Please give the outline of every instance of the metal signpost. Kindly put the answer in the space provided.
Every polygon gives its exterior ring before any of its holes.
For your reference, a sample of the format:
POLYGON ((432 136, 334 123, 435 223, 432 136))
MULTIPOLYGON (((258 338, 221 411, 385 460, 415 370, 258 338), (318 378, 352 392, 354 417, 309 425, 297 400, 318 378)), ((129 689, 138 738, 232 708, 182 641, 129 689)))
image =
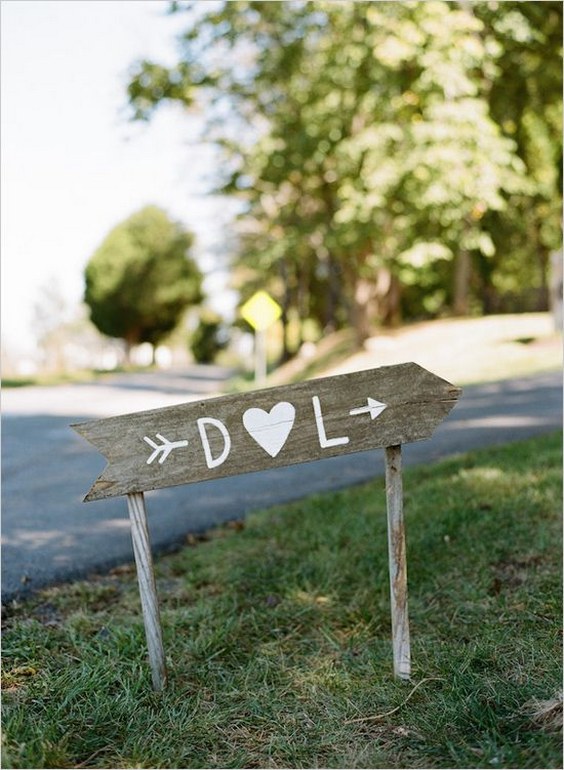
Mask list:
POLYGON ((280 306, 269 294, 262 290, 255 293, 241 308, 241 315, 255 331, 255 381, 257 385, 263 385, 266 380, 267 368, 266 331, 280 318, 282 310, 280 306))
POLYGON ((385 459, 394 674, 402 679, 410 677, 410 648, 407 603, 407 579, 401 467, 401 444, 428 438, 457 402, 461 390, 412 362, 252 392, 221 397, 83 423, 71 426, 104 454, 109 463, 88 492, 85 501, 127 495, 135 557, 154 688, 163 689, 167 677, 144 499, 145 491, 306 462, 334 456, 385 447, 385 459))

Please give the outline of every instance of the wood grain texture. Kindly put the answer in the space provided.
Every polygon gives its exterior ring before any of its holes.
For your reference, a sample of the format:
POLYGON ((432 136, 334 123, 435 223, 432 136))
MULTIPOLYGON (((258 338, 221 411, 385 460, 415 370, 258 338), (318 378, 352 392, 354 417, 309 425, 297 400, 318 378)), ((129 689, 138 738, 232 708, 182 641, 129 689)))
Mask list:
POLYGON ((142 609, 152 677, 153 689, 157 691, 162 691, 166 685, 167 677, 159 609, 149 535, 144 497, 142 493, 127 494, 128 509, 130 517, 132 537, 142 609))
MULTIPOLYGON (((306 462, 338 455, 412 442, 428 438, 453 407, 461 393, 460 389, 413 363, 407 363, 241 394, 232 395, 74 425, 74 429, 96 447, 108 459, 108 464, 84 499, 92 500, 306 462), (289 402, 295 408, 295 421, 282 448, 275 457, 270 456, 253 438, 243 424, 243 414, 252 407, 268 412, 280 402, 289 402), (216 467, 208 467, 197 421, 202 418, 212 418, 221 422, 228 433, 231 446, 227 459, 216 467), (157 433, 172 442, 187 441, 186 446, 171 451, 164 462, 146 463, 153 450, 143 437, 149 437, 157 443, 157 433), (386 404, 386 409, 373 421, 368 413, 351 416, 349 411, 366 406, 368 397, 386 404), (328 440, 346 436, 349 442, 322 446, 313 397, 317 397, 323 419, 323 429, 328 440)), ((208 424, 206 428, 212 456, 217 458, 225 447, 224 437, 216 427, 208 424)))
POLYGON ((385 449, 385 464, 387 511, 389 564, 393 657, 394 674, 397 678, 409 679, 411 674, 410 638, 408 613, 407 571, 405 528, 403 512, 403 500, 401 454, 401 446, 390 446, 385 449))

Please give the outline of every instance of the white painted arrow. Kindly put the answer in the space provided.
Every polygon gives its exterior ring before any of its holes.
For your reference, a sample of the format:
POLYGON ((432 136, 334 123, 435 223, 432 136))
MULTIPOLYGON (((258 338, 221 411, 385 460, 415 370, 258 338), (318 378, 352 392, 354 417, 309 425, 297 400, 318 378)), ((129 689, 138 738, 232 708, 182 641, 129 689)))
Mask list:
POLYGON ((171 442, 159 433, 155 433, 156 437, 163 442, 160 446, 148 437, 144 436, 144 441, 148 444, 155 450, 147 460, 147 464, 151 464, 156 457, 162 452, 162 455, 159 459, 159 463, 162 464, 173 449, 183 447, 188 445, 188 440, 183 440, 171 442))
POLYGON ((373 420, 377 417, 386 409, 387 405, 368 396, 367 401, 368 405, 364 407, 355 408, 348 413, 352 416, 369 413, 372 420, 373 420))

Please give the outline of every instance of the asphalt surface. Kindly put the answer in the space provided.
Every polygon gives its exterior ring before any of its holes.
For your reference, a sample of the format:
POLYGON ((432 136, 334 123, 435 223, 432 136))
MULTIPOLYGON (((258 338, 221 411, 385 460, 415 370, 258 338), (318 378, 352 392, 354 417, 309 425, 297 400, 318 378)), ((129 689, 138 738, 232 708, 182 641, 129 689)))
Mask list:
MULTIPOLYGON (((102 456, 68 427, 72 422, 165 406, 217 393, 230 373, 215 367, 195 367, 182 372, 115 377, 104 382, 51 388, 19 388, 2 393, 2 601, 9 601, 44 586, 81 577, 133 560, 126 501, 120 497, 84 504, 81 499, 106 464, 102 456)), ((375 450, 305 464, 151 492, 146 495, 153 549, 157 552, 168 551, 184 541, 188 533, 196 533, 223 522, 244 517, 250 511, 367 481, 383 473, 383 451, 375 450)), ((465 388, 459 403, 430 439, 404 446, 405 464, 430 463, 452 454, 536 436, 562 428, 562 374, 555 372, 465 388)))

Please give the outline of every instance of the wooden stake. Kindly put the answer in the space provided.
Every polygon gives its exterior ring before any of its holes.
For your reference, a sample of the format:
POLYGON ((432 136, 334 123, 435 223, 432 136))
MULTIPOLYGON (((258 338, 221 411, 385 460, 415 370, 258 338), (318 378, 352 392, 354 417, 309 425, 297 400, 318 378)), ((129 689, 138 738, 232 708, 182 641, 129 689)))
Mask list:
POLYGON ((390 586, 394 676, 403 679, 409 679, 411 674, 409 626, 407 600, 407 575, 405 533, 403 513, 403 500, 401 458, 401 444, 385 448, 386 470, 386 484, 390 586))
POLYGON ((127 494, 127 501, 131 524, 131 529, 141 602, 154 690, 159 691, 164 689, 167 677, 158 602, 145 505, 143 492, 127 494))

